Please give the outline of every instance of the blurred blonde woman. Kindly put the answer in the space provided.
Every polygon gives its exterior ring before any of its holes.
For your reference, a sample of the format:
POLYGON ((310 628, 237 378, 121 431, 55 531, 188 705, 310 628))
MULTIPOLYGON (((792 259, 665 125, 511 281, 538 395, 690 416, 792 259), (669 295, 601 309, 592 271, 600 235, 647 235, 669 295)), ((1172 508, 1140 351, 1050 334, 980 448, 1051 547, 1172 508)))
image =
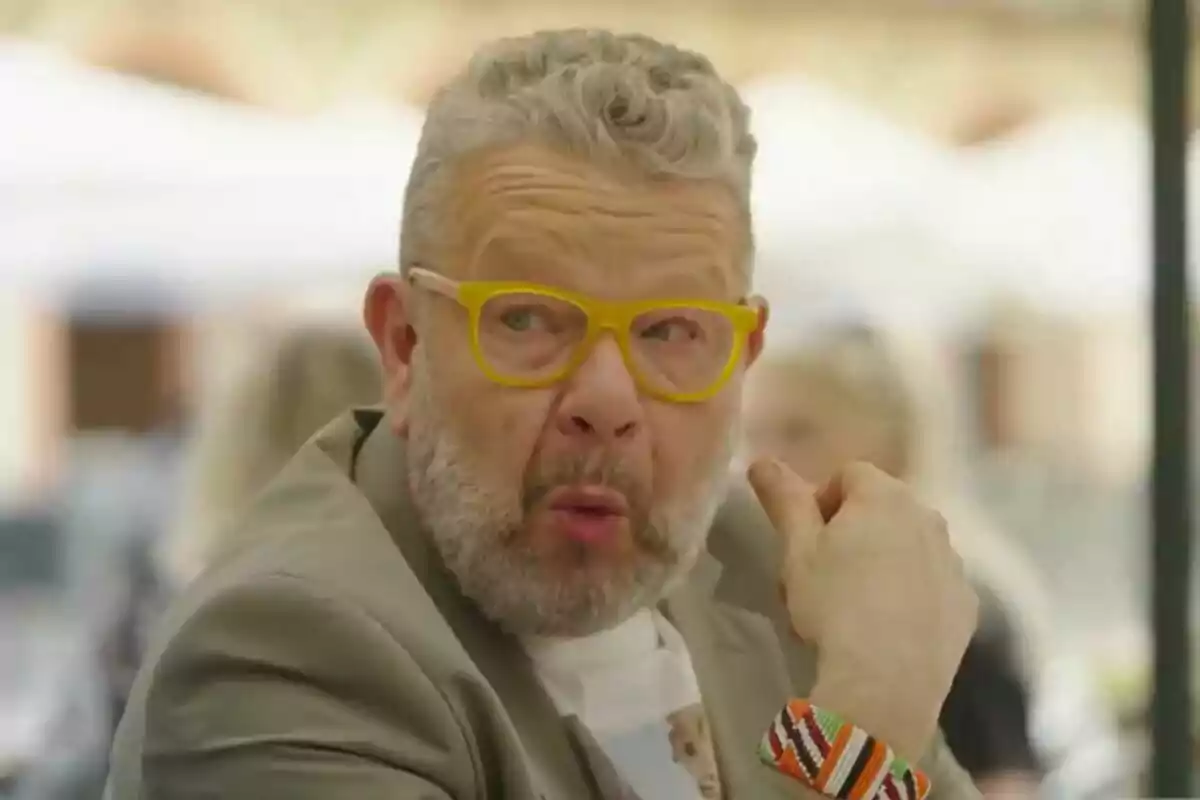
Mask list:
POLYGON ((166 570, 179 585, 190 581, 218 552, 235 543, 224 541, 225 521, 252 499, 310 437, 351 406, 377 404, 382 400, 383 380, 377 353, 361 327, 323 322, 298 324, 285 330, 230 388, 228 395, 218 400, 202 418, 195 438, 187 492, 178 528, 169 539, 164 556, 166 570))
POLYGON ((236 543, 224 540, 225 519, 248 501, 278 472, 309 437, 350 406, 376 404, 382 399, 383 386, 377 353, 361 327, 332 321, 294 325, 268 340, 265 348, 249 357, 246 367, 201 417, 191 449, 182 513, 175 528, 165 533, 162 550, 139 549, 130 560, 128 594, 98 634, 97 658, 86 665, 85 674, 65 692, 55 718, 52 746, 30 766, 15 789, 18 800, 71 800, 82 797, 99 797, 104 785, 112 731, 121 714, 144 647, 147 633, 168 597, 203 569, 217 553, 236 543))
POLYGON ((767 453, 782 459, 813 484, 823 483, 848 461, 867 461, 912 485, 947 518, 953 540, 984 601, 980 632, 967 655, 943 712, 943 726, 952 749, 987 797, 1035 797, 1040 770, 1030 737, 1028 697, 1046 647, 1048 606, 1040 581, 1015 544, 1005 539, 969 498, 961 437, 945 365, 935 363, 933 348, 860 325, 836 324, 770 351, 751 374, 745 410, 747 448, 755 454, 767 453))

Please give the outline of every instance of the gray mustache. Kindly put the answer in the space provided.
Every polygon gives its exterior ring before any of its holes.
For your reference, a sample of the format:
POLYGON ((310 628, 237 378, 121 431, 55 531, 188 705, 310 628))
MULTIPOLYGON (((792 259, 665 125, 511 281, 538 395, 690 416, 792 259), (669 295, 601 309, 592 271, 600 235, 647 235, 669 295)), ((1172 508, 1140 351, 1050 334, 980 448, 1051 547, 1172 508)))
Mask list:
POLYGON ((580 458, 556 465, 552 469, 540 470, 527 478, 523 493, 523 510, 527 513, 541 503, 552 490, 563 486, 587 484, 602 486, 622 493, 634 511, 645 508, 646 499, 639 485, 619 463, 610 460, 600 461, 595 458, 580 458))

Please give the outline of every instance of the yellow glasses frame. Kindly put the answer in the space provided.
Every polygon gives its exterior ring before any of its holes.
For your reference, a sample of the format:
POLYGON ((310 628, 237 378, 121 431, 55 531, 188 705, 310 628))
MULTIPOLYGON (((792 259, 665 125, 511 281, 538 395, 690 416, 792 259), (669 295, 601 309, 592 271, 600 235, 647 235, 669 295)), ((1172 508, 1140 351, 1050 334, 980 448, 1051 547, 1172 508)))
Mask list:
POLYGON ((540 284, 514 281, 457 281, 423 268, 412 267, 405 276, 410 284, 454 300, 467 311, 470 322, 472 352, 479 367, 488 378, 497 384, 514 388, 544 388, 566 379, 583 364, 600 336, 607 330, 614 336, 627 368, 640 389, 650 396, 676 403, 701 403, 716 394, 731 377, 740 359, 749 336, 758 327, 761 302, 754 296, 739 304, 707 300, 677 299, 623 302, 610 302, 540 284), (584 311, 588 320, 588 329, 572 356, 558 371, 535 378, 518 378, 496 371, 485 356, 480 336, 480 317, 484 305, 497 295, 521 293, 560 300, 574 305, 584 311), (730 320, 734 331, 734 339, 728 359, 717 378, 703 390, 680 393, 666 391, 647 381, 636 366, 629 339, 633 320, 643 313, 670 308, 693 308, 721 314, 730 320))

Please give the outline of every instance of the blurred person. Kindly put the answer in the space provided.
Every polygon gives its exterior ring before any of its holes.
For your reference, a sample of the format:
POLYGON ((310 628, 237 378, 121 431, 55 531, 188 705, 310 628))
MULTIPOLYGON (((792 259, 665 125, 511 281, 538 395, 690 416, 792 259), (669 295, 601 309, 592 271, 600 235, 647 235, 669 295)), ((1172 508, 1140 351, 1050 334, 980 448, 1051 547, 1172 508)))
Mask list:
MULTIPOLYGON (((347 408, 379 400, 383 377, 371 340, 359 329, 344 325, 294 323, 278 333, 220 393, 188 442, 191 463, 184 469, 182 509, 172 504, 173 525, 161 512, 155 517, 141 512, 159 505, 135 502, 130 505, 138 532, 119 550, 121 561, 119 595, 98 634, 98 660, 76 684, 52 738, 51 749, 20 785, 22 800, 94 799, 102 796, 111 738, 123 710, 151 630, 169 597, 194 577, 221 548, 223 524, 248 502, 313 434, 347 408)), ((182 430, 176 415, 171 418, 170 431, 182 430)))
POLYGON ((136 435, 124 430, 75 432, 68 445, 67 472, 59 493, 59 514, 66 541, 63 554, 73 642, 70 654, 48 669, 59 674, 42 753, 21 773, 13 795, 21 800, 84 800, 101 797, 107 770, 109 748, 139 662, 147 627, 165 606, 169 593, 154 557, 178 509, 190 419, 177 372, 169 368, 163 372, 170 379, 156 388, 163 393, 158 421, 149 429, 136 435))
POLYGON ((939 515, 879 469, 856 463, 816 488, 776 461, 756 462, 745 480, 729 480, 745 373, 761 353, 768 306, 753 294, 749 185, 755 147, 744 104, 704 57, 640 36, 571 29, 490 43, 431 102, 404 202, 400 273, 379 276, 367 291, 363 315, 385 369, 385 404, 344 415, 308 444, 227 527, 230 545, 191 583, 149 651, 114 745, 109 798, 194 798, 612 798, 923 797, 970 798, 979 796, 937 733, 937 716, 975 624, 977 605, 939 515))
POLYGON ((1042 768, 1031 736, 1030 695, 1045 656, 1049 603, 1038 576, 1022 555, 968 498, 965 461, 955 451, 956 434, 951 391, 918 342, 890 336, 866 324, 832 323, 810 333, 806 340, 778 345, 750 382, 746 412, 747 447, 753 453, 770 452, 784 459, 810 482, 821 483, 845 464, 863 459, 909 484, 949 519, 951 535, 983 600, 980 627, 968 647, 940 717, 950 747, 986 797, 1036 797, 1042 768))
POLYGON ((165 541, 162 560, 174 584, 181 587, 194 578, 228 544, 223 537, 231 530, 230 522, 317 431, 351 407, 378 403, 383 395, 383 374, 371 339, 359 328, 333 320, 289 322, 261 354, 250 360, 244 373, 234 380, 205 416, 194 439, 183 506, 172 535, 165 541))

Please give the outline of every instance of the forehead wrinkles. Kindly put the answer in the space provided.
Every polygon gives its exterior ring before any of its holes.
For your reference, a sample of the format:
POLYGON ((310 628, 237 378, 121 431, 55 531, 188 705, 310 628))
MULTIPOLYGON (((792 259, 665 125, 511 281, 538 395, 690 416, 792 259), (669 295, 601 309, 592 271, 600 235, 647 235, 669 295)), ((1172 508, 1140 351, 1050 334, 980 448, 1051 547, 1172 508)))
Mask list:
POLYGON ((657 183, 646 180, 623 181, 590 165, 569 162, 559 165, 530 162, 488 161, 465 164, 453 186, 448 212, 457 229, 448 244, 458 247, 457 257, 471 259, 492 239, 537 239, 540 246, 575 256, 586 252, 596 256, 615 245, 644 250, 648 256, 671 257, 688 250, 738 259, 745 245, 745 227, 729 194, 720 185, 678 181, 657 183))

